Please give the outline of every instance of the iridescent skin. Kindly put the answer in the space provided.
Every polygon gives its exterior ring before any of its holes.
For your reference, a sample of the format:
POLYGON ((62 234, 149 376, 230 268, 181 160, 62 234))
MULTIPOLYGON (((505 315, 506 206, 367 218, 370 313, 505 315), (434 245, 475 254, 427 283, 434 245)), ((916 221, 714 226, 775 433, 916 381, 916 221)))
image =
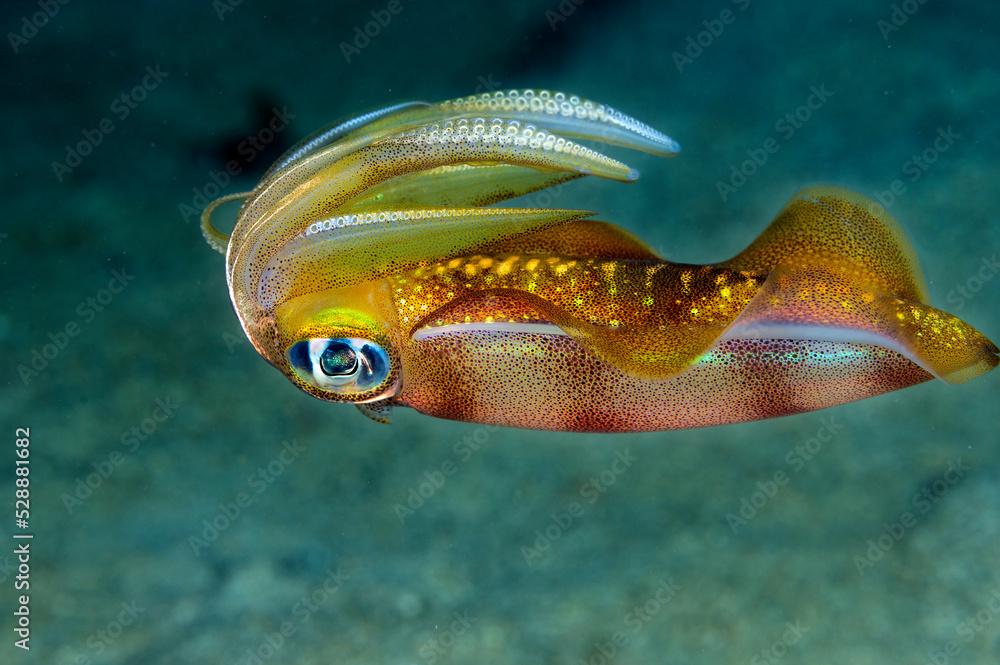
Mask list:
POLYGON ((869 200, 841 189, 820 186, 799 192, 751 247, 730 260, 707 266, 669 264, 625 230, 589 219, 586 211, 486 207, 492 204, 587 175, 632 182, 635 170, 566 138, 593 140, 670 157, 680 149, 672 139, 610 108, 561 93, 509 91, 432 104, 414 102, 376 111, 313 135, 276 162, 253 192, 226 197, 212 204, 202 219, 207 240, 226 254, 230 294, 244 330, 259 353, 303 390, 323 400, 354 403, 367 415, 383 422, 394 405, 445 418, 532 428, 579 431, 634 431, 683 428, 753 420, 825 408, 936 378, 958 383, 991 370, 997 363, 997 347, 965 322, 930 306, 914 254, 893 220, 869 200), (231 238, 211 226, 211 213, 218 204, 245 198, 231 238))

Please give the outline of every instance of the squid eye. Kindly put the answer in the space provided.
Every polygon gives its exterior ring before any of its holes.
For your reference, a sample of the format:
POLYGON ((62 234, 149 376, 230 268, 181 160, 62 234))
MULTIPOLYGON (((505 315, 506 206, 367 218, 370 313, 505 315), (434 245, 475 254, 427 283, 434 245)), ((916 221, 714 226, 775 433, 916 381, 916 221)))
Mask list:
POLYGON ((352 374, 357 369, 358 363, 357 355, 349 343, 341 341, 331 341, 320 356, 320 367, 324 374, 331 376, 339 376, 352 374))
POLYGON ((358 395, 378 390, 390 375, 391 361, 385 349, 373 341, 359 338, 313 338, 297 341, 288 348, 286 355, 291 368, 301 380, 319 389, 345 396, 358 395))

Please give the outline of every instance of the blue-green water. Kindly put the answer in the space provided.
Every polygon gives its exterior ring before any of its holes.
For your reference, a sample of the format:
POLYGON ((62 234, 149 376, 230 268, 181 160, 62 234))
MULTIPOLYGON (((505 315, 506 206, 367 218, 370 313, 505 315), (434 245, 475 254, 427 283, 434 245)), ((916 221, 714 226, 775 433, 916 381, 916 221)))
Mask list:
POLYGON ((389 427, 299 393, 246 344, 228 299, 222 259, 202 242, 196 215, 207 198, 249 188, 284 148, 323 124, 392 102, 529 86, 564 90, 606 102, 667 132, 685 147, 677 160, 627 155, 644 176, 636 185, 581 181, 557 189, 543 205, 591 209, 637 233, 672 261, 707 262, 730 256, 750 242, 797 188, 829 181, 878 197, 909 231, 924 266, 933 300, 996 339, 1000 336, 998 47, 1000 12, 989 2, 615 2, 594 0, 485 3, 399 0, 305 6, 272 2, 84 3, 6 3, 2 10, 4 219, 0 228, 3 450, 2 663, 182 663, 811 663, 996 663, 1000 658, 1000 462, 996 372, 959 387, 936 381, 853 405, 776 420, 693 431, 611 436, 533 432, 435 420, 400 410, 389 427), (14 476, 16 427, 31 427, 30 653, 15 647, 14 476))

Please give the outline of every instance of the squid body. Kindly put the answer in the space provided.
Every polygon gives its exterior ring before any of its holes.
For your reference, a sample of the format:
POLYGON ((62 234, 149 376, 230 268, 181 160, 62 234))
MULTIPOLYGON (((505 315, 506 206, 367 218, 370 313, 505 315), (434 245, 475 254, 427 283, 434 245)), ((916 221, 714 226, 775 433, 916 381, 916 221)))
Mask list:
POLYGON ((392 406, 407 406, 436 417, 528 428, 579 431, 638 431, 695 427, 754 420, 824 408, 937 378, 960 383, 997 366, 997 347, 969 325, 931 305, 913 252, 896 223, 873 201, 833 186, 801 190, 745 252, 713 265, 668 263, 633 235, 582 210, 494 207, 499 202, 588 175, 626 182, 637 179, 635 170, 578 142, 591 141, 672 157, 680 148, 671 138, 607 106, 563 93, 523 90, 485 94, 433 104, 415 102, 392 106, 317 132, 277 161, 252 192, 225 196, 206 208, 202 225, 208 241, 226 255, 228 287, 241 326, 257 351, 302 390, 323 400, 353 403, 375 420, 386 421, 392 406), (231 236, 217 231, 210 219, 216 206, 236 198, 243 201, 231 236))

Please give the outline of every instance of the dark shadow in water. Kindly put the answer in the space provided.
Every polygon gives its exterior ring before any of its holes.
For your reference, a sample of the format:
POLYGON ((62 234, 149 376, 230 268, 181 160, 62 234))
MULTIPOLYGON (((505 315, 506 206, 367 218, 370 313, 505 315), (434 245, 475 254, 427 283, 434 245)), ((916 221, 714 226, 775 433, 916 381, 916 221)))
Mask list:
POLYGON ((509 52, 509 57, 499 74, 500 80, 518 80, 529 74, 534 78, 539 78, 539 72, 561 69, 563 61, 577 51, 571 46, 575 41, 599 31, 595 27, 605 23, 610 15, 628 12, 636 5, 642 4, 634 0, 553 0, 547 6, 539 8, 538 17, 534 27, 521 36, 509 52))

